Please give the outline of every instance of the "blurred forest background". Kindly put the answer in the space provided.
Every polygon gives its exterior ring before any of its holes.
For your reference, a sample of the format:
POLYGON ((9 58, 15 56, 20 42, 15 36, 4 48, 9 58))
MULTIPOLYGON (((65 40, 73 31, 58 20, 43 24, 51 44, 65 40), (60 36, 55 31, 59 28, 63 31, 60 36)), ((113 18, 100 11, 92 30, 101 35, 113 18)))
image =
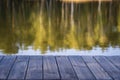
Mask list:
POLYGON ((120 3, 118 2, 98 2, 78 3, 65 3, 61 1, 55 0, 0 0, 0 49, 5 53, 10 54, 17 53, 19 49, 24 48, 22 49, 27 49, 28 46, 33 46, 33 50, 40 49, 44 54, 48 49, 48 48, 52 51, 58 51, 64 49, 88 50, 91 50, 93 47, 98 46, 102 48, 103 50, 110 46, 114 47, 119 46, 120 48, 120 3))

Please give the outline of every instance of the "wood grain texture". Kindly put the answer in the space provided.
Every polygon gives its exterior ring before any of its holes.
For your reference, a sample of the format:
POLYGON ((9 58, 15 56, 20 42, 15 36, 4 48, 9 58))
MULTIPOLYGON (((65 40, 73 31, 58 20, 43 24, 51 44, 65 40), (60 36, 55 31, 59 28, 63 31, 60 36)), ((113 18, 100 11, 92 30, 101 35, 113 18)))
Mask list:
POLYGON ((96 57, 90 56, 29 56, 0 56, 0 80, 7 80, 5 79, 12 80, 24 80, 22 79, 31 80, 120 80, 120 56, 110 56, 106 57, 102 56, 94 56, 96 57))
POLYGON ((24 79, 26 74, 27 67, 29 58, 28 56, 18 56, 10 72, 8 79, 12 80, 13 79, 24 79))
POLYGON ((60 71, 61 79, 66 80, 78 80, 78 79, 75 72, 74 71, 74 70, 70 62, 67 57, 56 57, 58 65, 60 71))
POLYGON ((30 79, 34 80, 38 79, 42 79, 43 70, 42 65, 43 65, 42 61, 42 57, 40 56, 31 56, 30 59, 27 73, 26 78, 26 79, 30 79))
POLYGON ((104 69, 112 78, 116 79, 120 79, 120 70, 116 67, 114 67, 116 66, 112 64, 109 60, 104 57, 95 57, 95 58, 104 69))
POLYGON ((92 58, 94 57, 82 57, 88 66, 89 68, 96 78, 96 79, 101 80, 112 80, 110 76, 109 77, 108 73, 105 72, 101 66, 97 63, 95 59, 92 58))
POLYGON ((7 56, 5 57, 4 57, 2 61, 0 63, 0 79, 3 79, 4 80, 5 78, 6 80, 9 74, 10 70, 12 67, 14 63, 16 56, 7 56))
POLYGON ((50 57, 46 56, 48 57, 44 57, 43 62, 43 66, 44 70, 43 68, 44 74, 44 79, 60 79, 60 78, 57 65, 56 62, 55 57, 49 56, 50 57))
POLYGON ((78 78, 81 80, 86 80, 91 79, 89 80, 94 80, 95 78, 90 71, 87 66, 82 59, 82 57, 76 57, 78 56, 74 57, 76 56, 72 57, 69 57, 70 60, 76 73, 77 73, 78 78))
POLYGON ((106 57, 107 59, 111 61, 114 65, 120 69, 120 57, 116 56, 111 57, 110 55, 110 57, 106 57))

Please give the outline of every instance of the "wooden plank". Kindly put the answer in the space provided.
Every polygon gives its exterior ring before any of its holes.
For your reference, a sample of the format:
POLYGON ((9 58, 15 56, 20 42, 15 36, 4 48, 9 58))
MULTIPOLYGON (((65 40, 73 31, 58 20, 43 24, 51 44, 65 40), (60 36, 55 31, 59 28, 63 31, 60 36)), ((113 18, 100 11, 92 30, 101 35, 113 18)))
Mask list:
POLYGON ((120 70, 113 65, 109 60, 104 57, 95 57, 95 58, 99 63, 105 70, 107 73, 115 79, 120 79, 120 70))
POLYGON ((0 56, 0 60, 1 60, 3 56, 0 56))
POLYGON ((13 79, 24 79, 24 78, 26 74, 27 66, 29 58, 29 56, 18 56, 16 60, 14 66, 13 64, 13 68, 12 68, 10 73, 8 79, 12 80, 13 79))
POLYGON ((60 73, 61 77, 61 79, 66 80, 78 80, 78 79, 75 72, 74 71, 74 70, 70 62, 67 57, 66 57, 60 56, 62 57, 56 57, 58 66, 59 68, 60 73))
POLYGON ((1 61, 3 57, 4 56, 0 56, 0 63, 1 61))
POLYGON ((109 60, 116 66, 120 69, 120 56, 108 56, 110 57, 105 57, 109 60))
POLYGON ((27 73, 26 78, 26 79, 30 80, 28 79, 34 80, 38 80, 42 79, 42 72, 43 74, 42 67, 42 56, 31 56, 30 59, 27 73))
POLYGON ((7 79, 8 76, 11 68, 13 65, 16 58, 16 56, 5 56, 1 62, 0 65, 0 78, 1 80, 6 79, 7 79))
POLYGON ((47 56, 43 58, 43 64, 44 78, 45 80, 48 79, 54 80, 53 79, 55 80, 58 79, 60 79, 60 78, 57 65, 56 62, 55 57, 49 56, 47 56))
POLYGON ((16 56, 4 56, 6 57, 0 56, 0 79, 3 80, 7 79, 11 80, 16 79, 20 79, 37 80, 41 80, 44 78, 45 80, 49 79, 54 80, 62 79, 63 80, 78 80, 79 77, 79 80, 94 80, 95 78, 99 80, 111 80, 111 77, 115 79, 113 80, 120 80, 120 75, 119 77, 120 71, 120 58, 119 56, 111 57, 80 57, 74 56, 76 57, 70 56, 69 58, 64 56, 58 57, 47 56, 43 57, 44 58, 43 61, 41 56, 31 56, 29 62, 29 56, 19 56, 16 60, 16 56), (59 74, 60 72, 60 76, 59 74), (92 75, 93 74, 95 75, 92 75))
POLYGON ((78 78, 81 80, 94 80, 95 78, 90 71, 82 59, 82 57, 78 57, 76 56, 72 57, 72 56, 68 58, 70 59, 70 60, 76 73, 77 73, 78 78))
POLYGON ((112 79, 103 69, 96 61, 97 60, 93 59, 93 57, 88 56, 90 57, 83 56, 85 57, 82 57, 86 63, 89 68, 96 78, 96 79, 101 80, 112 80, 112 79))

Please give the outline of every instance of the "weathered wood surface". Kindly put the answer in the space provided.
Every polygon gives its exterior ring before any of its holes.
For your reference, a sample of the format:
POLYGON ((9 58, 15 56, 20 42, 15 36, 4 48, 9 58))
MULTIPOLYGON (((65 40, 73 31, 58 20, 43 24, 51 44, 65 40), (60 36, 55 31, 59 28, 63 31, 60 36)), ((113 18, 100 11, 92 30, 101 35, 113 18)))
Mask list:
POLYGON ((84 60, 89 68, 96 78, 96 79, 101 80, 111 80, 111 78, 104 70, 95 60, 95 59, 92 58, 94 57, 83 57, 84 60))
POLYGON ((43 73, 44 77, 43 79, 52 79, 50 80, 56 79, 54 80, 59 79, 60 79, 60 78, 57 65, 56 62, 55 57, 50 57, 46 56, 48 57, 44 57, 43 62, 43 67, 44 75, 43 73))
POLYGON ((37 57, 39 56, 32 56, 32 58, 31 56, 29 60, 28 69, 26 74, 26 78, 24 78, 28 80, 29 79, 42 79, 42 72, 43 74, 42 66, 43 62, 42 61, 42 57, 41 56, 37 57))
POLYGON ((14 62, 15 62, 15 58, 17 57, 11 56, 7 56, 5 57, 4 57, 0 63, 0 79, 2 80, 3 78, 3 80, 8 78, 8 76, 10 72, 14 62))
POLYGON ((96 78, 94 76, 88 68, 84 61, 83 61, 81 57, 69 57, 70 60, 75 71, 77 75, 80 80, 90 80, 88 79, 93 80, 96 78))
POLYGON ((27 68, 28 62, 29 57, 28 56, 24 57, 20 56, 21 57, 18 57, 13 65, 13 66, 9 74, 8 79, 12 79, 10 80, 15 79, 24 79, 25 77, 27 68))
POLYGON ((104 69, 110 76, 116 80, 116 79, 120 80, 120 69, 119 69, 112 63, 106 58, 104 57, 95 57, 98 62, 104 69))
POLYGON ((58 67, 60 72, 61 78, 61 79, 66 80, 77 80, 77 75, 76 75, 72 66, 70 62, 67 57, 57 57, 56 60, 57 58, 58 67))
POLYGON ((101 56, 94 56, 96 57, 90 56, 0 56, 0 80, 24 80, 22 79, 27 80, 120 80, 120 56, 111 56, 107 57, 101 56))

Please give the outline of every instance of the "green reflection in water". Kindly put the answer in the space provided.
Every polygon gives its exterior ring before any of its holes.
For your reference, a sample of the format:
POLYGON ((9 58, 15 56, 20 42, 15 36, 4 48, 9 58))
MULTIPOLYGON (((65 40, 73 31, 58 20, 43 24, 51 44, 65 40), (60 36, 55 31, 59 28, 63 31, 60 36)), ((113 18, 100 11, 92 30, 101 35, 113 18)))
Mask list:
POLYGON ((108 46, 117 47, 115 46, 120 46, 120 4, 117 2, 107 2, 101 3, 93 2, 77 4, 71 3, 63 3, 59 1, 51 0, 38 0, 34 1, 22 0, 1 0, 0 3, 0 49, 5 53, 9 54, 18 53, 18 50, 21 49, 25 50, 29 46, 33 46, 34 51, 35 50, 40 49, 42 53, 45 53, 48 49, 48 48, 52 51, 58 51, 61 49, 67 49, 86 50, 90 50, 94 47, 96 46, 100 46, 103 50, 107 48, 108 46))

